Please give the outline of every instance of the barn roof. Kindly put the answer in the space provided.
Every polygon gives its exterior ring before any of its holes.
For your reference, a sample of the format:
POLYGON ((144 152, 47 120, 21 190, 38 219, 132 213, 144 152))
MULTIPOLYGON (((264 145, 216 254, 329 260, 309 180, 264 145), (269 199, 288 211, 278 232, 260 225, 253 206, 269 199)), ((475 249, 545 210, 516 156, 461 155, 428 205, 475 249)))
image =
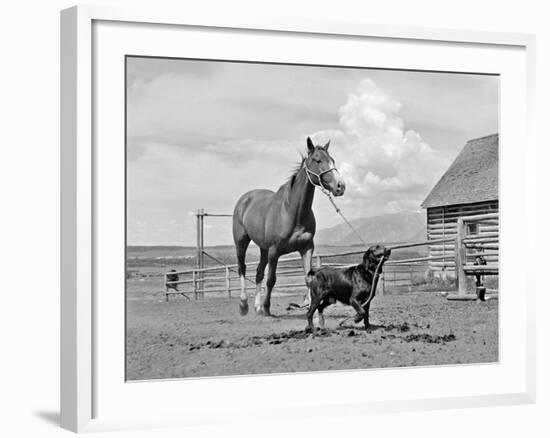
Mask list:
POLYGON ((460 153, 420 206, 424 208, 480 202, 498 199, 498 148, 499 140, 498 133, 468 141, 460 153))

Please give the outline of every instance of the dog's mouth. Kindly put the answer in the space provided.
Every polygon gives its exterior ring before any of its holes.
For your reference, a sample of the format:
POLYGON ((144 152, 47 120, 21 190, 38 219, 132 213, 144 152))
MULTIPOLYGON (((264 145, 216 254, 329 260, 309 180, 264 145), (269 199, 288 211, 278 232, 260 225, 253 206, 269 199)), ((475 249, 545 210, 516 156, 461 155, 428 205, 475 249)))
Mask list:
POLYGON ((376 265, 380 265, 378 266, 381 272, 384 264, 389 258, 391 254, 391 252, 390 250, 386 250, 383 254, 379 255, 376 259, 376 265))
POLYGON ((388 253, 384 253, 386 254, 381 255, 376 258, 376 263, 384 262, 388 260, 390 258, 390 254, 388 253))

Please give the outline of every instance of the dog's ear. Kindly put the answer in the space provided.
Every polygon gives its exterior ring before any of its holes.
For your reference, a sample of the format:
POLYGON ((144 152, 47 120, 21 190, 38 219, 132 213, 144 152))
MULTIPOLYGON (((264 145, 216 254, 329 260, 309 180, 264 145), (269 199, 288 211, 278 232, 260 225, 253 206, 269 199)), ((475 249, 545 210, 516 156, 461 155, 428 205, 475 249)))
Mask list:
POLYGON ((371 257, 372 253, 372 248, 370 248, 364 253, 363 258, 363 264, 365 267, 369 267, 371 257))

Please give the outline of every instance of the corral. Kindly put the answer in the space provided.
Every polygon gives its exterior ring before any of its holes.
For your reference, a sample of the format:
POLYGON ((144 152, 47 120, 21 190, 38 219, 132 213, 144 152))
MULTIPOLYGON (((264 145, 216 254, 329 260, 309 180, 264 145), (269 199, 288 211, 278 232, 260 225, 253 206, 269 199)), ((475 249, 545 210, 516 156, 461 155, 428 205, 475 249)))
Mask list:
MULTIPOLYGON (((493 362, 498 360, 498 300, 494 299, 484 302, 447 300, 441 290, 454 291, 458 285, 458 298, 475 298, 475 294, 467 294, 475 287, 467 276, 479 273, 485 275, 498 273, 498 265, 474 267, 470 259, 476 252, 466 253, 468 244, 480 248, 489 244, 482 239, 465 236, 459 232, 456 238, 448 239, 458 251, 446 255, 459 263, 458 283, 426 278, 427 263, 435 257, 411 252, 427 246, 431 241, 394 245, 394 252, 385 269, 384 280, 372 305, 370 331, 350 322, 340 325, 341 321, 355 313, 348 307, 337 305, 328 307, 326 328, 311 334, 305 332, 305 310, 292 308, 289 303, 301 303, 305 289, 302 271, 297 259, 292 257, 283 258, 279 266, 279 280, 274 293, 272 318, 252 314, 242 317, 238 314, 238 287, 234 264, 220 264, 222 256, 210 254, 204 247, 199 250, 210 259, 211 266, 202 267, 176 271, 181 280, 167 282, 166 273, 146 278, 133 277, 127 280, 127 348, 127 376, 128 380, 304 371, 314 371, 493 362), (176 291, 172 285, 185 285, 185 290, 176 291), (181 292, 189 294, 187 299, 181 292)), ((363 249, 351 249, 346 251, 320 252, 315 259, 317 265, 345 266, 357 262, 363 249)), ((468 221, 487 221, 492 217, 482 216, 458 220, 461 227, 468 221)))
MULTIPOLYGON (((301 259, 290 255, 279 259, 271 316, 239 315, 237 299, 240 289, 233 247, 206 247, 204 243, 205 218, 231 216, 226 214, 210 214, 201 209, 197 211, 197 244, 191 257, 195 265, 174 264, 168 273, 164 266, 149 267, 149 275, 133 270, 127 281, 127 376, 128 380, 295 372, 492 362, 498 361, 498 273, 499 227, 497 177, 494 164, 498 156, 498 135, 470 141, 424 203, 428 210, 427 241, 385 243, 393 252, 386 264, 371 310, 371 327, 366 330, 348 319, 355 313, 350 307, 335 305, 326 308, 326 328, 306 334, 305 309, 290 304, 301 303, 306 290, 301 259), (470 185, 487 189, 483 193, 471 194, 470 185), (481 255, 487 264, 476 264, 481 255), (489 299, 484 302, 486 286, 489 299), (458 180, 463 182, 460 194, 458 180)), ((316 247, 313 266, 343 267, 357 264, 366 249, 364 245, 342 247, 316 247)), ((246 260, 250 272, 254 272, 258 257, 257 247, 246 260)), ((254 277, 247 277, 247 291, 255 290, 254 277)))
MULTIPOLYGON (((418 242, 400 243, 387 246, 395 253, 385 265, 385 271, 382 275, 379 293, 383 295, 387 288, 406 287, 411 291, 411 287, 423 282, 429 274, 428 270, 434 262, 452 263, 453 269, 452 281, 446 286, 455 285, 459 299, 476 298, 476 294, 468 294, 468 275, 498 275, 498 263, 475 267, 472 262, 479 255, 486 257, 498 256, 498 232, 484 235, 472 235, 467 232, 469 225, 473 224, 477 226, 498 223, 498 213, 460 217, 456 219, 454 236, 418 242), (453 250, 447 250, 446 254, 432 254, 408 257, 406 250, 432 247, 437 244, 449 246, 453 250), (422 281, 418 282, 419 273, 422 281)), ((211 215, 200 209, 197 213, 197 241, 196 268, 164 273, 165 296, 166 300, 172 295, 194 296, 195 299, 204 298, 205 293, 225 293, 230 299, 233 293, 240 290, 236 263, 228 263, 206 250, 204 246, 204 218, 210 216, 217 217, 230 215, 211 215), (205 258, 210 260, 211 265, 206 267, 205 258)), ((280 259, 277 273, 280 288, 290 289, 304 287, 304 274, 300 257, 287 256, 280 259)), ((345 267, 355 264, 366 249, 365 248, 336 252, 317 252, 314 256, 314 265, 318 268, 326 266, 337 267, 345 267)), ((247 277, 247 290, 255 290, 254 281, 247 277)), ((246 262, 250 269, 255 269, 258 259, 246 262)))

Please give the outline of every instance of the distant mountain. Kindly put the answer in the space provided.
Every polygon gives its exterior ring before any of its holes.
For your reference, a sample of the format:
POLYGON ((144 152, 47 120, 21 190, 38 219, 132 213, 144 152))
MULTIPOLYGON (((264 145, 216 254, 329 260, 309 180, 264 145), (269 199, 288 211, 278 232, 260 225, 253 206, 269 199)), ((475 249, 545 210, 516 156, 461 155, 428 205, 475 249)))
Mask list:
MULTIPOLYGON (((387 214, 358 219, 350 222, 353 226, 367 243, 382 243, 416 241, 426 240, 426 217, 425 213, 412 212, 401 212, 399 213, 387 214)), ((356 235, 350 229, 347 224, 343 223, 327 229, 317 230, 315 237, 315 241, 316 245, 349 245, 361 243, 356 235)))

